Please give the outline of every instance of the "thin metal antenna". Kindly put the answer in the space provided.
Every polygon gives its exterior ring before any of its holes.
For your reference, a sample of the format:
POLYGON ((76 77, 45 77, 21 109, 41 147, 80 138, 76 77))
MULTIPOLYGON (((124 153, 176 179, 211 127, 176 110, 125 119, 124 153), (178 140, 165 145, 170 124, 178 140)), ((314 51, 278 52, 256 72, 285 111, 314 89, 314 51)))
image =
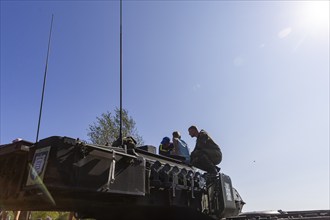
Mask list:
POLYGON ((120 128, 119 135, 120 145, 123 146, 122 128, 122 0, 120 0, 120 128))
POLYGON ((45 88, 46 82, 47 73, 48 65, 48 60, 50 48, 51 38, 52 32, 53 20, 54 16, 52 13, 52 16, 50 30, 48 45, 48 47, 46 61, 44 76, 42 92, 42 94, 40 108, 38 124, 36 139, 36 144, 38 141, 39 134, 41 119, 42 111, 44 95, 45 88))

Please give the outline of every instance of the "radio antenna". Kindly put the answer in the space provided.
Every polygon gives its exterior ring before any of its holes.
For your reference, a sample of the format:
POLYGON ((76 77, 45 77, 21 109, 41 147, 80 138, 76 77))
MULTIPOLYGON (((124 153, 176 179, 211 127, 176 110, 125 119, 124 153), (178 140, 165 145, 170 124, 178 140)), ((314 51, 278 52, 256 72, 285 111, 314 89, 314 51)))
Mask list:
POLYGON ((120 145, 123 146, 122 128, 122 95, 122 0, 120 0, 120 128, 119 135, 120 145))
POLYGON ((54 15, 52 14, 51 24, 50 29, 48 45, 47 55, 46 59, 46 63, 45 67, 44 76, 42 92, 40 108, 39 115, 38 125, 36 137, 36 144, 38 141, 39 134, 41 119, 42 111, 44 95, 45 88, 46 82, 47 73, 48 65, 48 60, 50 48, 51 38, 53 22, 54 15))

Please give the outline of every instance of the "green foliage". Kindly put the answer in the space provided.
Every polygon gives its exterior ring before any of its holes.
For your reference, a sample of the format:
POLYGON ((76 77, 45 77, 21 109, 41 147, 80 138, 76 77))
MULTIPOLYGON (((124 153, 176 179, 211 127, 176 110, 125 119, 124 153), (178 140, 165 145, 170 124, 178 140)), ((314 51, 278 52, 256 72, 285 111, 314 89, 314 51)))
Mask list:
MULTIPOLYGON (((96 118, 96 122, 89 126, 88 133, 90 140, 93 144, 98 144, 103 145, 107 144, 111 145, 119 136, 120 124, 120 110, 116 107, 114 116, 110 111, 103 113, 101 116, 96 118)), ((122 115, 122 131, 123 137, 131 136, 137 141, 137 145, 143 145, 143 139, 138 133, 136 128, 136 124, 132 117, 128 115, 128 111, 123 108, 122 115)))
POLYGON ((69 220, 69 214, 71 213, 67 212, 58 212, 59 214, 58 218, 55 220, 69 220))
MULTIPOLYGON (((57 220, 68 220, 69 218, 69 212, 65 212, 43 211, 34 211, 30 212, 30 218, 28 219, 35 220, 40 220, 38 219, 46 220, 48 217, 48 219, 57 220)), ((16 215, 17 215, 17 211, 3 211, 1 216, 0 219, 9 219, 14 220, 16 215)), ((19 219, 25 219, 26 213, 27 212, 21 211, 20 216, 19 214, 19 219)))
POLYGON ((15 216, 13 211, 9 211, 1 210, 0 208, 0 219, 6 219, 4 220, 9 219, 14 219, 14 215, 15 216))
POLYGON ((46 219, 47 216, 54 220, 59 219, 57 218, 61 215, 60 214, 59 212, 53 212, 37 211, 33 211, 31 214, 31 218, 32 220, 43 219, 43 220, 46 219))

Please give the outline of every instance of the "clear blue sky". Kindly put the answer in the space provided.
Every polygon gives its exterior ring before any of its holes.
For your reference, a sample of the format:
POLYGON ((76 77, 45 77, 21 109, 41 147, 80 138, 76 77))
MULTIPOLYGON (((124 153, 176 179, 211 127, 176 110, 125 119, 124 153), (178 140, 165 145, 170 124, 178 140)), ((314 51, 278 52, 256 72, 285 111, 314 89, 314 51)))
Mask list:
MULTIPOLYGON (((193 124, 208 131, 222 149, 224 158, 221 164, 222 171, 231 177, 234 185, 246 202, 245 211, 268 210, 292 210, 329 209, 329 2, 287 1, 123 1, 123 66, 124 82, 123 105, 136 122, 139 133, 147 144, 158 146, 163 136, 170 136, 173 130, 179 130, 192 150, 196 141, 187 134, 187 128, 193 124)), ((119 105, 119 1, 1 1, 1 135, 0 144, 6 144, 18 137, 31 141, 35 140, 51 17, 54 13, 54 23, 40 138, 56 135, 87 139, 87 127, 101 114, 119 105)))

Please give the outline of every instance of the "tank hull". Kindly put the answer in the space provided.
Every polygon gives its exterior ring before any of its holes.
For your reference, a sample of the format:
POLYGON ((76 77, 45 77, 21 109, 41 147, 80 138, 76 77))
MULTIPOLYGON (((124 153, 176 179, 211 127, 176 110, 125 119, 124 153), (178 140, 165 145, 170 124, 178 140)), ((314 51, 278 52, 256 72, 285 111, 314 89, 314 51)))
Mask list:
POLYGON ((114 147, 85 144, 72 138, 54 136, 42 140, 34 144, 24 141, 2 146, 0 150, 0 190, 1 208, 8 210, 39 210, 74 211, 82 215, 106 218, 108 212, 117 219, 134 215, 138 216, 143 215, 151 218, 162 213, 175 216, 188 215, 200 216, 199 219, 212 217, 217 218, 236 215, 241 211, 241 205, 245 203, 235 197, 230 178, 223 173, 211 178, 207 178, 199 171, 177 159, 157 155, 151 147, 128 149, 124 147, 114 147))

